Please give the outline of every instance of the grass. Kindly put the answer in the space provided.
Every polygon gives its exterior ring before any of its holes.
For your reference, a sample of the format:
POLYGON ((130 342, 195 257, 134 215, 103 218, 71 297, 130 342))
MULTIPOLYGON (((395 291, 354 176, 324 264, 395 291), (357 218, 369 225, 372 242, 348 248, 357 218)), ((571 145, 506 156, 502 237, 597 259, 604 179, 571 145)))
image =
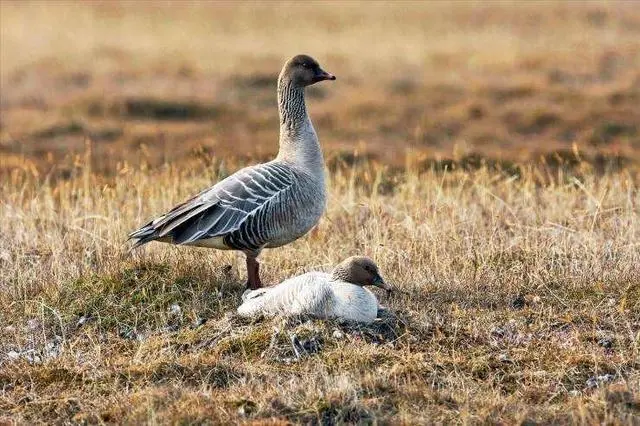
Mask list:
POLYGON ((438 3, 242 3, 22 2, 0 1, 0 412, 1 424, 98 423, 311 423, 486 423, 637 424, 640 420, 640 140, 637 120, 640 95, 640 13, 627 2, 438 3), (234 316, 244 285, 244 261, 238 253, 152 244, 129 257, 124 237, 140 224, 242 166, 269 158, 276 150, 275 78, 284 58, 300 52, 312 53, 339 81, 310 89, 308 104, 327 159, 329 207, 320 224, 302 240, 263 254, 263 281, 273 283, 308 270, 326 269, 352 254, 373 256, 386 279, 406 292, 390 299, 378 294, 388 311, 369 327, 318 321, 247 321, 234 316))
POLYGON ((392 175, 376 162, 340 167, 331 173, 329 207, 325 218, 309 236, 283 248, 266 252, 264 260, 265 281, 276 282, 301 271, 327 267, 354 253, 373 256, 387 279, 408 293, 384 301, 392 313, 370 327, 356 328, 329 322, 283 324, 278 320, 249 323, 232 315, 242 293, 243 271, 241 257, 230 253, 157 244, 129 258, 121 239, 152 212, 168 207, 226 172, 200 164, 150 171, 127 169, 108 179, 81 168, 71 179, 50 184, 16 169, 2 188, 2 231, 1 346, 2 408, 5 418, 27 423, 60 419, 94 422, 233 422, 265 419, 300 422, 512 422, 633 423, 638 419, 640 277, 638 168, 627 168, 597 175, 589 163, 580 163, 572 170, 523 166, 518 175, 485 166, 474 170, 420 171, 409 162, 405 171, 392 175), (296 362, 287 335, 293 331, 304 344, 319 342, 320 347, 296 362))
POLYGON ((179 3, 150 6, 128 2, 51 3, 3 1, 0 5, 0 50, 2 93, 0 139, 1 169, 19 166, 26 157, 39 169, 49 170, 53 164, 69 164, 65 157, 82 154, 86 137, 96 141, 94 170, 108 175, 124 162, 137 165, 143 160, 153 167, 189 159, 195 152, 227 158, 242 156, 245 161, 265 159, 275 154, 278 125, 275 94, 276 76, 285 58, 304 51, 313 55, 339 80, 311 89, 310 109, 327 153, 348 155, 356 150, 400 167, 408 154, 445 159, 455 155, 477 154, 497 160, 528 161, 578 145, 584 155, 604 154, 637 160, 640 151, 637 112, 640 73, 640 12, 629 3, 505 3, 490 5, 471 3, 423 5, 417 2, 363 5, 356 2, 300 4, 282 3, 232 5, 227 3, 179 3))

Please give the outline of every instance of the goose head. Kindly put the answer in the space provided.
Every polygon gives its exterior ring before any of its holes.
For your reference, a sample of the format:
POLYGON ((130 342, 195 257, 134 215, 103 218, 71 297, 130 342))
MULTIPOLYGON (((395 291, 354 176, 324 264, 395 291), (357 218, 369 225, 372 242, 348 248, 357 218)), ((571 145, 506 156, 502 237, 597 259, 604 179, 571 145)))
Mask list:
POLYGON ((394 290, 393 286, 385 282, 381 276, 378 267, 372 259, 364 256, 352 256, 342 262, 333 270, 332 277, 343 281, 362 286, 371 285, 379 287, 385 290, 389 293, 394 290))
POLYGON ((284 66, 280 75, 280 79, 292 81, 290 82, 299 87, 305 87, 326 80, 336 80, 335 76, 323 70, 315 59, 307 55, 297 55, 287 61, 284 66))

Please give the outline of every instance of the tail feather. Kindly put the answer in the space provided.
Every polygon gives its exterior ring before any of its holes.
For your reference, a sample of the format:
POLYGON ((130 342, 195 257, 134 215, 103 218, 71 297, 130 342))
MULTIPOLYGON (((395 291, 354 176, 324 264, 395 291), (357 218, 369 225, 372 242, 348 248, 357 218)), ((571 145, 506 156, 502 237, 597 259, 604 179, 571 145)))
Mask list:
POLYGON ((189 227, 194 219, 203 214, 209 209, 217 204, 204 203, 185 203, 175 208, 168 213, 153 220, 137 230, 128 235, 128 240, 134 239, 136 240, 130 250, 133 250, 138 247, 154 240, 163 241, 172 241, 178 232, 179 234, 185 227, 189 227))
POLYGON ((151 235, 155 232, 151 224, 148 224, 144 226, 135 231, 131 232, 128 236, 127 240, 144 238, 151 235))

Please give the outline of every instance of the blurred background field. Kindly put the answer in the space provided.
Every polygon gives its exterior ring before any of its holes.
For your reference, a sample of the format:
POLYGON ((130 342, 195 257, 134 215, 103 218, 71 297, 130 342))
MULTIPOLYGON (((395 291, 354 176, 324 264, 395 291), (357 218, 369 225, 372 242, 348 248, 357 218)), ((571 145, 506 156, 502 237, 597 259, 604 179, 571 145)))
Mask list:
POLYGON ((84 152, 86 138, 93 140, 94 170, 112 173, 119 162, 158 164, 178 161, 200 155, 244 159, 267 159, 276 152, 278 125, 274 84, 283 60, 301 51, 311 54, 339 78, 335 84, 320 85, 310 90, 310 109, 328 158, 351 160, 354 152, 390 165, 403 165, 408 152, 418 159, 459 158, 475 154, 497 160, 538 160, 555 152, 563 158, 571 157, 574 144, 584 156, 613 155, 616 164, 636 161, 640 150, 640 10, 634 2, 456 2, 452 4, 441 2, 313 2, 304 4, 281 2, 114 2, 27 2, 2 0, 0 17, 1 109, 0 135, 1 170, 31 163, 42 170, 64 169, 60 162, 67 154, 84 152))
POLYGON ((0 1, 0 424, 251 424, 639 424, 640 413, 640 8, 636 2, 364 2, 0 1), (285 324, 277 319, 250 323, 233 316, 244 287, 244 261, 240 253, 152 244, 129 257, 126 233, 242 166, 268 159, 277 152, 278 122, 275 88, 278 71, 289 56, 308 52, 339 79, 309 88, 307 103, 327 159, 328 207, 317 228, 296 242, 262 254, 262 279, 269 285, 304 271, 326 269, 352 254, 374 257, 386 279, 405 292, 381 301, 390 311, 372 326, 352 328, 332 321, 285 324), (292 349, 291 336, 299 338, 301 357, 292 349))

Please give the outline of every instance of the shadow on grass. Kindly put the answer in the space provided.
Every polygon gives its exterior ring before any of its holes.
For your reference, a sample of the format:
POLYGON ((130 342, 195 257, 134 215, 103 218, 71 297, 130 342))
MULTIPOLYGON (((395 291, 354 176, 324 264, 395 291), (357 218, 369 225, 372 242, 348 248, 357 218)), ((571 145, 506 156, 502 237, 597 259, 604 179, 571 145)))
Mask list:
POLYGON ((218 315, 222 311, 236 305, 241 289, 232 277, 223 275, 212 278, 210 271, 198 270, 184 274, 175 274, 168 264, 143 264, 109 276, 93 276, 80 278, 64 286, 59 295, 56 304, 65 317, 85 317, 97 323, 100 329, 119 332, 123 338, 135 338, 140 331, 158 330, 179 322, 196 321, 218 315))

